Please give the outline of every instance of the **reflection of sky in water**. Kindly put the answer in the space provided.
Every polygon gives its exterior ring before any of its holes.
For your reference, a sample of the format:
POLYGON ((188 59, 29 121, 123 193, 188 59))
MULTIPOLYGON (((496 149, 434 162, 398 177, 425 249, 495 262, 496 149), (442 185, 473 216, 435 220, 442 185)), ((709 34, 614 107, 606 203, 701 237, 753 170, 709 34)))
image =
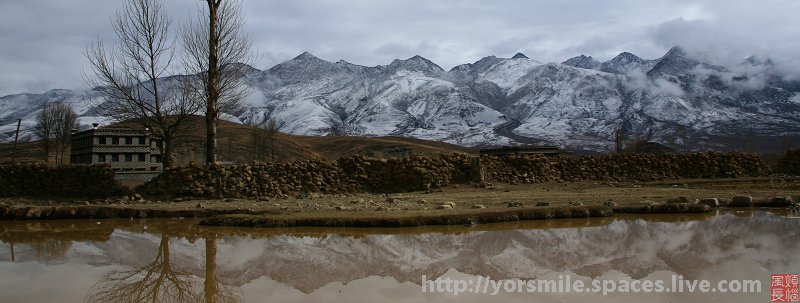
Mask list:
MULTIPOLYGON (((676 301, 747 302, 768 300, 769 273, 800 272, 800 260, 794 257, 800 238, 800 220, 759 213, 752 218, 741 218, 729 215, 698 221, 671 223, 640 220, 618 220, 605 225, 573 228, 491 230, 460 233, 430 233, 302 236, 280 235, 235 235, 223 233, 216 235, 216 276, 220 285, 230 285, 246 302, 312 302, 330 300, 356 302, 390 301, 395 302, 483 302, 489 299, 504 302, 530 301, 563 302, 636 300, 642 302, 663 302, 676 301), (494 279, 515 278, 557 278, 559 274, 569 274, 576 278, 651 279, 669 280, 674 273, 697 279, 709 279, 712 283, 724 279, 758 279, 762 281, 762 294, 711 295, 705 294, 614 295, 600 298, 585 294, 506 294, 496 297, 486 295, 458 296, 422 293, 419 284, 422 275, 460 277, 490 276, 494 279)), ((3 302, 79 302, 95 284, 113 270, 129 270, 139 268, 158 258, 161 236, 156 233, 142 233, 140 228, 125 227, 114 231, 106 241, 61 241, 67 243, 14 244, 16 262, 10 262, 10 243, 4 240, 0 247, 0 291, 4 295, 3 302)), ((201 235, 178 235, 168 240, 170 264, 201 285, 206 276, 206 242, 201 235)))

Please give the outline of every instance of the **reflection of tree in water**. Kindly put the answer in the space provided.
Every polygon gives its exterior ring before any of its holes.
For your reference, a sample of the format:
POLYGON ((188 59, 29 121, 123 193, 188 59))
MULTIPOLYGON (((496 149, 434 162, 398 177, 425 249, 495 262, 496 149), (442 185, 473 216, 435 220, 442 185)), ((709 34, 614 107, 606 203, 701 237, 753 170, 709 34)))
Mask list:
POLYGON ((216 283, 216 248, 215 237, 206 237, 206 278, 204 282, 199 277, 192 275, 171 263, 169 245, 169 237, 162 234, 157 256, 153 262, 139 269, 124 271, 115 271, 108 274, 100 281, 93 286, 84 302, 216 302, 223 303, 240 301, 233 288, 216 283))
MULTIPOLYGON (((72 241, 57 239, 47 239, 39 241, 39 240, 27 243, 34 251, 36 255, 36 260, 46 262, 63 259, 71 247, 72 241)), ((16 262, 15 241, 8 241, 11 259, 12 262, 16 262)))
POLYGON ((204 283, 204 291, 206 303, 231 303, 241 301, 236 290, 232 287, 224 285, 218 282, 216 275, 216 235, 210 234, 205 237, 206 257, 205 267, 206 275, 204 283))
POLYGON ((63 259, 67 252, 71 247, 72 242, 68 240, 54 239, 46 239, 48 240, 33 242, 29 244, 36 251, 37 260, 44 261, 46 262, 59 259, 63 259))

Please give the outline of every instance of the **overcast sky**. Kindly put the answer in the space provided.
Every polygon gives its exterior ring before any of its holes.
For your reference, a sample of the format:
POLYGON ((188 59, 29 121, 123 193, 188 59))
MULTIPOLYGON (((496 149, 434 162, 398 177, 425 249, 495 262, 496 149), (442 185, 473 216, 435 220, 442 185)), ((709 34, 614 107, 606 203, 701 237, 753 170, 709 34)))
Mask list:
MULTIPOLYGON (((389 64, 395 58, 405 59, 418 54, 431 60, 447 70, 458 64, 473 62, 489 55, 509 57, 519 52, 542 62, 560 62, 579 54, 591 55, 602 62, 625 50, 647 59, 658 58, 672 46, 679 44, 720 64, 736 62, 752 54, 773 57, 791 69, 800 68, 796 57, 800 51, 800 0, 715 0, 711 1, 657 0, 381 0, 244 0, 247 28, 254 38, 257 54, 257 68, 266 69, 306 51, 328 61, 346 60, 352 63, 369 66, 389 64)), ((83 52, 85 46, 98 39, 113 42, 109 19, 124 0, 1 0, 3 5, 0 11, 0 95, 24 92, 41 92, 50 88, 82 88, 81 69, 88 67, 83 52)), ((167 0, 169 11, 179 24, 197 10, 200 2, 195 0, 167 0)))

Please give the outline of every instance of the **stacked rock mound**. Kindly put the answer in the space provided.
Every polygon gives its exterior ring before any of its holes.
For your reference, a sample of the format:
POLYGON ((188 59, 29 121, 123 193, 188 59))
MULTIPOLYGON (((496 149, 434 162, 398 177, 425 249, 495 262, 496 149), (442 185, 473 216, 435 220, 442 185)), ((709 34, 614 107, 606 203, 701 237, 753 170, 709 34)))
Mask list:
POLYGON ((274 164, 260 163, 228 166, 220 165, 212 165, 206 166, 192 165, 168 170, 137 189, 150 194, 203 197, 272 197, 288 195, 303 192, 321 192, 330 194, 342 191, 349 191, 356 190, 355 186, 348 188, 348 182, 342 182, 340 171, 335 163, 319 159, 313 159, 274 164))
POLYGON ((405 158, 369 158, 362 156, 357 156, 339 159, 338 163, 346 179, 353 181, 360 185, 361 189, 372 192, 392 192, 417 190, 442 187, 452 183, 462 183, 466 181, 470 164, 470 156, 462 154, 445 154, 438 157, 418 156, 413 156, 405 158))
MULTIPOLYGON (((443 187, 450 184, 468 182, 473 172, 473 158, 468 155, 454 153, 437 156, 413 156, 402 158, 377 158, 360 155, 343 158, 333 161, 321 159, 303 160, 274 164, 190 166, 168 170, 138 189, 142 193, 173 196, 254 198, 265 197, 282 197, 304 193, 316 192, 329 194, 363 192, 402 192, 443 187)), ((539 155, 482 156, 481 161, 486 178, 491 181, 510 183, 535 183, 553 181, 576 181, 585 180, 642 181, 687 178, 718 178, 748 176, 762 176, 769 173, 768 167, 756 156, 727 153, 701 153, 697 154, 627 154, 570 158, 539 155)))
POLYGON ((62 197, 80 197, 93 198, 126 195, 130 191, 122 186, 114 179, 114 172, 106 165, 72 165, 52 167, 42 164, 27 164, 23 165, 8 165, 0 166, 0 196, 39 196, 62 197))
POLYGON ((322 159, 302 160, 272 164, 261 163, 229 166, 217 165, 204 166, 192 165, 169 170, 137 189, 148 194, 173 196, 254 198, 265 197, 282 197, 304 193, 318 192, 328 194, 362 192, 397 192, 417 190, 445 186, 453 182, 464 182, 465 169, 469 167, 470 156, 461 154, 450 154, 437 157, 413 156, 405 158, 372 158, 364 156, 353 156, 332 161, 322 159))
POLYGON ((535 154, 522 155, 518 154, 502 156, 483 156, 482 160, 488 178, 493 181, 509 183, 532 183, 552 181, 606 180, 611 181, 648 181, 687 178, 725 178, 745 176, 763 176, 769 174, 770 168, 756 156, 732 153, 707 152, 709 153, 679 154, 620 154, 600 156, 587 156, 571 158, 563 157, 553 157, 535 154))
POLYGON ((779 159, 777 166, 777 170, 783 173, 800 176, 800 148, 795 150, 787 150, 785 156, 779 159))

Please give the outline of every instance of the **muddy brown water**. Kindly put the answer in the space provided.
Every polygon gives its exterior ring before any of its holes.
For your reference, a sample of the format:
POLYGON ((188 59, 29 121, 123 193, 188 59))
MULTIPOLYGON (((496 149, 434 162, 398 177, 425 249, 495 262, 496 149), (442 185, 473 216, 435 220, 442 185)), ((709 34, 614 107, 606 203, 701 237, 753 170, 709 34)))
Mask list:
POLYGON ((770 273, 799 273, 800 219, 778 211, 737 211, 695 215, 656 215, 518 222, 498 224, 393 229, 325 228, 260 229, 203 227, 193 219, 35 221, 0 221, 0 302, 383 302, 623 302, 770 302, 770 273), (595 283, 615 283, 618 289, 624 283, 662 282, 665 286, 690 284, 695 280, 708 280, 715 292, 684 291, 624 293, 576 293, 570 286, 579 280, 588 287, 595 283), (722 282, 760 283, 760 288, 748 293, 730 293, 715 289, 722 282), (528 284, 546 280, 565 287, 531 293, 528 284), (443 282, 439 293, 432 281, 437 278, 464 281, 464 292, 454 295, 456 285, 443 282), (485 288, 472 286, 490 279, 495 282, 485 288))

